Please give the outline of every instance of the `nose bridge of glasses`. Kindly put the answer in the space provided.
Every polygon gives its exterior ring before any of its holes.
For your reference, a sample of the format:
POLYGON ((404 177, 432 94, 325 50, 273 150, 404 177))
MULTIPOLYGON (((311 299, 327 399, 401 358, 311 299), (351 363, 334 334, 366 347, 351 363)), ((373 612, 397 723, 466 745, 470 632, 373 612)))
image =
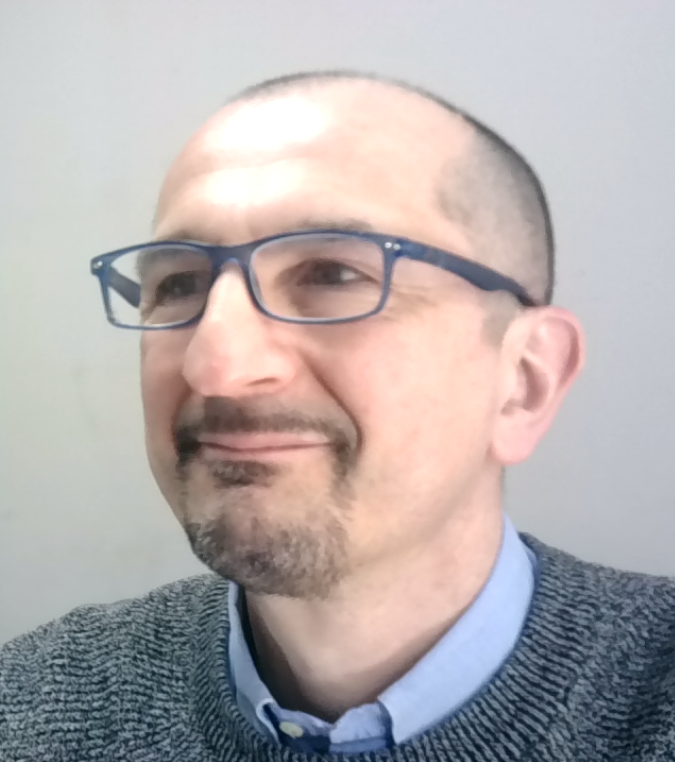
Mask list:
MULTIPOLYGON (((218 285, 218 291, 221 286, 225 286, 224 280, 226 275, 234 275, 236 280, 238 275, 240 280, 240 287, 243 286, 247 297, 252 303, 255 308, 259 307, 251 286, 251 276, 250 267, 252 251, 250 247, 240 246, 238 247, 219 247, 211 250, 213 269, 213 278, 211 290, 218 285)), ((227 300, 231 303, 231 294, 227 300)))
POLYGON ((238 267, 241 273, 246 276, 249 269, 253 252, 251 245, 240 245, 238 246, 224 246, 210 247, 210 253, 214 270, 214 275, 219 275, 238 267))

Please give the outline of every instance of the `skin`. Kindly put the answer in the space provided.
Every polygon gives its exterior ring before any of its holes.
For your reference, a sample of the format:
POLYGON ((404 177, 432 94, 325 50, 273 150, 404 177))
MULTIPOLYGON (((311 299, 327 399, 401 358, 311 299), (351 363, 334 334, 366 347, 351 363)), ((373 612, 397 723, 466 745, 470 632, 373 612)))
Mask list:
MULTIPOLYGON (((582 331, 573 315, 554 307, 518 311, 497 340, 485 328, 490 298, 457 277, 427 265, 403 261, 396 271, 390 300, 384 313, 353 324, 314 326, 284 324, 261 315, 250 301, 239 269, 228 264, 212 289, 204 318, 192 328, 142 335, 142 386, 148 455, 155 478, 180 522, 187 527, 218 526, 236 551, 278 550, 264 561, 267 577, 241 572, 260 674, 280 704, 333 721, 349 708, 373 700, 429 650, 474 600, 489 575, 498 552, 502 530, 502 467, 525 460, 544 434, 583 362, 582 331), (317 447, 234 454, 218 447, 204 448, 181 470, 175 429, 186 420, 199 428, 209 407, 221 401, 264 428, 275 415, 321 424, 302 433, 317 447), (225 486, 213 476, 217 468, 244 468, 242 460, 263 465, 270 477, 244 487, 225 486), (336 479, 336 457, 329 438, 318 431, 342 433, 353 455, 346 478, 336 479)), ((378 231, 412 238, 473 258, 471 232, 445 214, 437 202, 438 170, 471 151, 472 131, 460 120, 418 96, 376 83, 333 84, 322 88, 293 91, 225 107, 192 138, 173 165, 163 187, 157 212, 156 235, 232 245, 326 221, 363 221, 378 231)))

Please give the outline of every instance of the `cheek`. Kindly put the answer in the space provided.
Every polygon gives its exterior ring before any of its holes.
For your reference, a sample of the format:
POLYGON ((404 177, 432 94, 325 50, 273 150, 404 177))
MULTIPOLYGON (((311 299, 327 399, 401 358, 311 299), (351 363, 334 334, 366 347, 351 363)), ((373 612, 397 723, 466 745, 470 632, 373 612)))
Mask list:
POLYGON ((364 354, 353 382, 353 412, 361 428, 364 441, 364 457, 378 459, 378 470, 404 469, 409 472, 424 473, 430 469, 438 473, 444 464, 458 463, 466 458, 478 457, 490 433, 494 393, 490 380, 495 378, 494 358, 479 339, 447 333, 431 335, 426 331, 417 336, 399 337, 387 343, 380 341, 377 348, 364 354))
POLYGON ((166 332, 143 336, 141 343, 141 387, 147 439, 149 445, 160 446, 163 450, 167 445, 172 447, 172 423, 189 390, 182 373, 184 355, 187 341, 178 333, 166 332))

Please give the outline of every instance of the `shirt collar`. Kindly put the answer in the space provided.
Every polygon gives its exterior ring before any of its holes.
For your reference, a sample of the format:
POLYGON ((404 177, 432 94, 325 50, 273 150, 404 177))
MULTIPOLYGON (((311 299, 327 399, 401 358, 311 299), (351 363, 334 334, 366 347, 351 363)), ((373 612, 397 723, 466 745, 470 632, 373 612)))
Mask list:
POLYGON ((267 688, 260 678, 247 643, 239 610, 240 588, 234 583, 230 583, 228 599, 228 609, 230 628, 228 648, 229 656, 230 684, 234 686, 237 702, 242 712, 252 724, 256 726, 263 725, 274 738, 278 738, 277 732, 266 711, 266 706, 276 706, 276 702, 267 688))
POLYGON ((521 540, 509 519, 505 516, 500 550, 490 577, 471 606, 438 643, 399 680, 381 694, 380 700, 391 716, 394 742, 399 743, 421 732, 452 714, 471 699, 494 675, 507 659, 516 644, 528 613, 534 589, 534 557, 521 540))

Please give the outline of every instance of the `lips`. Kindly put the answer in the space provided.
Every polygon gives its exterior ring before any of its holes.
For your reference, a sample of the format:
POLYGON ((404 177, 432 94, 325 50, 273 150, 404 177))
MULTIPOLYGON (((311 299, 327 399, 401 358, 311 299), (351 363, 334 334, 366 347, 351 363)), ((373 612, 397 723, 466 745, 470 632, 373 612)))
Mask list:
POLYGON ((241 434, 229 434, 207 435, 199 437, 199 443, 203 446, 233 452, 249 452, 279 450, 287 450, 321 446, 328 444, 325 438, 319 434, 259 433, 243 433, 241 434))

